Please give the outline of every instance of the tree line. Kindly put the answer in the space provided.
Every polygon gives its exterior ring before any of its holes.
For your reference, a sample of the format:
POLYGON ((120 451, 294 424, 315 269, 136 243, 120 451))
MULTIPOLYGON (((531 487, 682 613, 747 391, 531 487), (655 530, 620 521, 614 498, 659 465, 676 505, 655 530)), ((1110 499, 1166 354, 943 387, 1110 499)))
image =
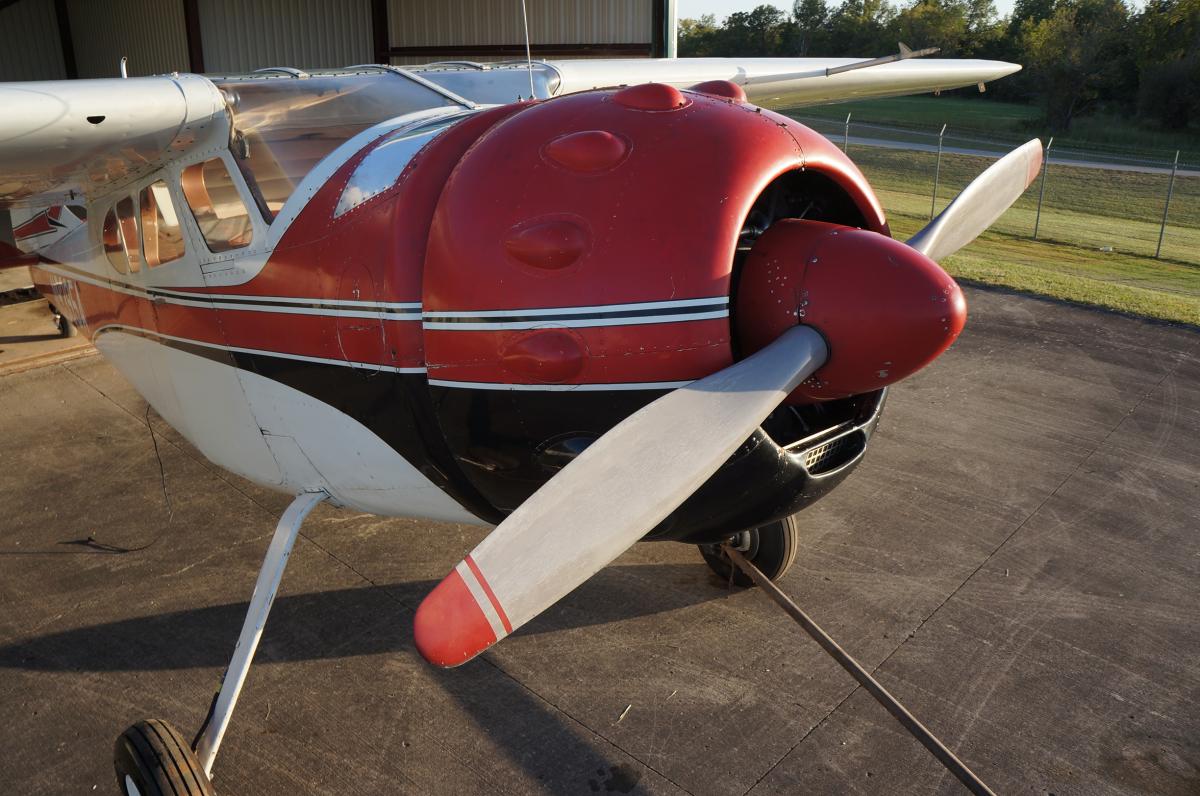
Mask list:
POLYGON ((1011 16, 998 17, 993 0, 915 0, 897 6, 887 0, 845 0, 835 7, 822 0, 795 0, 790 15, 774 5, 761 5, 751 11, 732 13, 719 24, 712 14, 679 22, 679 55, 684 56, 855 56, 872 57, 896 52, 899 41, 913 48, 940 47, 940 57, 999 59, 1023 64, 1025 70, 988 88, 997 98, 1041 104, 1050 130, 1069 131, 1073 119, 1101 108, 1138 117, 1166 128, 1179 130, 1200 124, 1200 0, 1148 0, 1140 11, 1121 0, 1017 0, 1011 16))

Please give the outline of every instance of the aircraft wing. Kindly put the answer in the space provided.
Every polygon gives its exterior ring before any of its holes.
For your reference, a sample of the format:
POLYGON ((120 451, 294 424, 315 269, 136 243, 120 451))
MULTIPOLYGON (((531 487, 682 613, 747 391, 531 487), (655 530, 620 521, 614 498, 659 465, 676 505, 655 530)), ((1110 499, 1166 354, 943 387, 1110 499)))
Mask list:
POLYGON ((742 86, 751 102, 768 107, 794 107, 867 98, 908 95, 970 86, 1000 78, 1020 70, 1020 65, 1000 61, 914 58, 830 73, 875 59, 845 58, 680 58, 672 59, 574 60, 546 62, 558 73, 560 80, 555 95, 598 87, 649 82, 664 82, 682 88, 709 80, 729 80, 742 86))
MULTIPOLYGON (((44 207, 75 202, 88 196, 105 193, 155 169, 184 150, 223 148, 228 142, 230 123, 221 93, 212 82, 199 75, 175 74, 145 78, 0 83, 0 125, 0 207, 44 207)), ((793 107, 869 97, 897 96, 968 86, 1000 78, 1021 69, 1018 65, 995 61, 907 58, 889 63, 851 58, 687 58, 671 59, 583 60, 535 62, 528 76, 523 62, 449 69, 444 65, 390 70, 409 79, 429 79, 482 103, 513 102, 531 82, 541 98, 601 87, 661 81, 683 88, 710 80, 730 80, 742 86, 751 102, 769 107, 793 107)), ((351 72, 381 67, 348 67, 351 72)))
POLYGON ((0 207, 42 207, 73 202, 156 169, 173 156, 190 147, 221 145, 228 139, 228 124, 224 102, 212 82, 194 75, 169 75, 143 78, 0 83, 0 108, 9 109, 0 115, 0 207))

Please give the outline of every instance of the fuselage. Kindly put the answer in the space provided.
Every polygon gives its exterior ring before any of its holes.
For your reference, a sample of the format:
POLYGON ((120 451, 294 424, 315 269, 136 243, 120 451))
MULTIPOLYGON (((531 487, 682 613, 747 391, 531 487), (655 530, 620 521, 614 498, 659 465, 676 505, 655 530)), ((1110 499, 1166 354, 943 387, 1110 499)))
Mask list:
MULTIPOLYGON (((339 504, 376 514, 495 524, 605 430, 656 397, 731 364, 738 354, 729 315, 740 238, 772 189, 784 204, 826 197, 829 217, 886 233, 882 214, 860 175, 815 133, 797 162, 795 133, 774 118, 749 128, 718 98, 690 97, 688 114, 732 121, 707 127, 694 143, 672 139, 703 122, 680 113, 672 124, 603 96, 470 108, 406 84, 401 98, 336 78, 307 82, 274 78, 217 82, 230 109, 228 130, 74 211, 88 220, 36 248, 45 261, 34 269, 35 281, 55 307, 95 343, 165 420, 219 466, 281 492, 323 489, 339 504), (694 180, 666 159, 679 146, 726 153, 729 163, 705 163, 694 180)), ((829 490, 859 461, 883 401, 880 391, 807 409, 784 410, 657 533, 665 538, 713 535, 796 509, 829 490)))

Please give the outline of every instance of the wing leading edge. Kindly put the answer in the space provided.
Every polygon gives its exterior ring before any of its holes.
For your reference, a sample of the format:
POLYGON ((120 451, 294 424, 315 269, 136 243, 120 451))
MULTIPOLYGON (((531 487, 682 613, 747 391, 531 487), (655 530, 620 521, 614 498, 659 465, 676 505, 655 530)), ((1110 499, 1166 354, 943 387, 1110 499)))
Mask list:
POLYGON ((858 99, 916 94, 970 86, 995 80, 1021 70, 1020 65, 998 61, 963 59, 910 59, 832 74, 828 70, 860 63, 867 59, 851 58, 685 58, 677 59, 576 60, 548 62, 561 78, 554 94, 569 93, 598 87, 647 82, 665 82, 681 88, 711 80, 730 80, 742 86, 750 101, 769 107, 794 107, 858 99))

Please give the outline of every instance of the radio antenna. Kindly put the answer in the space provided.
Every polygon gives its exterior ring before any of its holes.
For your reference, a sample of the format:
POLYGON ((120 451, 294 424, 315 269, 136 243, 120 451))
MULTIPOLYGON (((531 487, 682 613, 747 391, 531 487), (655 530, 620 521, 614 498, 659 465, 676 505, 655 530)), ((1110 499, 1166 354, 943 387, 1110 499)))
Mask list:
POLYGON ((521 0, 521 6, 524 26, 525 44, 527 59, 527 66, 531 92, 530 99, 536 98, 531 53, 531 48, 529 32, 528 17, 526 5, 526 0, 521 0))

